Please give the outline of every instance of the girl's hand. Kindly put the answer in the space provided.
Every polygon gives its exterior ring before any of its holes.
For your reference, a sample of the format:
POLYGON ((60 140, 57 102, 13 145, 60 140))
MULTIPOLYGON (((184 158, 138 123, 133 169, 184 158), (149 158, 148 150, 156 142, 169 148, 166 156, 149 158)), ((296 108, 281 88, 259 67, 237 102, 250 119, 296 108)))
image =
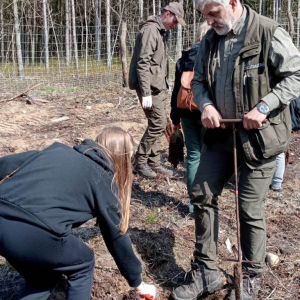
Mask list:
POLYGON ((140 299, 151 300, 155 300, 156 294, 156 289, 154 285, 144 284, 146 283, 142 282, 141 285, 134 289, 140 295, 140 299))

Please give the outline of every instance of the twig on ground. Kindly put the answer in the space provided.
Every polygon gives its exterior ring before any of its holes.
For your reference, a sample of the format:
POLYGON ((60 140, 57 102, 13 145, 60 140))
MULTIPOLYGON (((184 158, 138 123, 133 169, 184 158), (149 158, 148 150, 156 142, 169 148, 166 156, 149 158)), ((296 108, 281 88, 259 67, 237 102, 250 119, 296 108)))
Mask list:
POLYGON ((159 282, 159 286, 160 286, 166 283, 167 282, 171 281, 171 282, 176 278, 182 274, 186 272, 180 271, 182 272, 180 272, 175 276, 171 278, 169 278, 160 283, 159 282))
POLYGON ((275 287, 273 290, 266 299, 269 299, 274 292, 275 292, 277 288, 275 287))
POLYGON ((269 272, 273 275, 273 276, 279 283, 284 290, 287 290, 285 291, 289 294, 293 294, 293 295, 296 293, 292 292, 285 287, 278 277, 274 274, 269 266, 268 267, 269 272))
POLYGON ((119 269, 114 267, 110 267, 100 266, 95 266, 96 269, 107 270, 112 271, 110 270, 119 271, 119 269))
POLYGON ((122 97, 119 97, 119 99, 118 103, 116 107, 116 109, 119 108, 119 107, 121 103, 122 97))
POLYGON ((125 109, 125 111, 127 111, 133 109, 137 107, 136 103, 135 105, 130 106, 130 107, 125 109))
POLYGON ((26 94, 28 92, 34 89, 42 84, 41 82, 40 84, 38 84, 34 86, 19 94, 13 97, 14 98, 0 100, 0 102, 6 102, 15 100, 21 96, 26 94))

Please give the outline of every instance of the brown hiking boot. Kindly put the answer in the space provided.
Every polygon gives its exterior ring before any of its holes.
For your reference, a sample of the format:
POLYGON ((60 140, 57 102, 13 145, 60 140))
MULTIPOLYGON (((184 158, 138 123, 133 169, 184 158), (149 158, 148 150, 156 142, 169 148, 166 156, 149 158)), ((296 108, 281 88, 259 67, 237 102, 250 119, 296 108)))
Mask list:
POLYGON ((135 167, 135 171, 139 174, 145 177, 150 178, 155 178, 157 175, 149 166, 146 162, 145 164, 137 164, 135 167))
POLYGON ((166 168, 162 165, 158 165, 160 166, 150 166, 150 167, 154 172, 164 175, 168 177, 172 177, 173 175, 173 171, 166 168))

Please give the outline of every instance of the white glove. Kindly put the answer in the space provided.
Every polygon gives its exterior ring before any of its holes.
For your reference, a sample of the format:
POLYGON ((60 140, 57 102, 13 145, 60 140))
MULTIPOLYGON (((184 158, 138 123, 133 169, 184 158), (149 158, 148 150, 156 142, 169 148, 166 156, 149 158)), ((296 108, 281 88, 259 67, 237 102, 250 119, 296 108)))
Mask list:
POLYGON ((149 96, 142 97, 142 107, 145 109, 151 108, 152 106, 152 97, 151 95, 149 96))
POLYGON ((134 289, 140 295, 140 299, 151 300, 155 300, 156 294, 156 289, 154 285, 144 284, 146 283, 142 282, 141 285, 134 289))

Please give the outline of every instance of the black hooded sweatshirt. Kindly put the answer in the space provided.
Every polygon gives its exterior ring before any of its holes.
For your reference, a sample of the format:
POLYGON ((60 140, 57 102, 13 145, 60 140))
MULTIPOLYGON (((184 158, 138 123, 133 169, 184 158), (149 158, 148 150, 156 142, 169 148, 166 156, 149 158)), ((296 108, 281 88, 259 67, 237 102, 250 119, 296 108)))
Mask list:
POLYGON ((137 287, 141 282, 141 263, 134 254, 129 236, 120 232, 121 215, 119 202, 115 195, 117 190, 116 184, 112 186, 113 172, 114 172, 112 163, 97 144, 91 140, 84 140, 82 144, 72 148, 60 143, 55 143, 42 151, 33 151, 7 156, 0 158, 0 181, 6 176, 18 168, 15 173, 0 185, 0 216, 29 223, 48 231, 57 236, 65 236, 70 234, 72 228, 79 226, 92 218, 97 217, 102 235, 108 249, 112 255, 121 273, 127 280, 131 287, 137 287))

